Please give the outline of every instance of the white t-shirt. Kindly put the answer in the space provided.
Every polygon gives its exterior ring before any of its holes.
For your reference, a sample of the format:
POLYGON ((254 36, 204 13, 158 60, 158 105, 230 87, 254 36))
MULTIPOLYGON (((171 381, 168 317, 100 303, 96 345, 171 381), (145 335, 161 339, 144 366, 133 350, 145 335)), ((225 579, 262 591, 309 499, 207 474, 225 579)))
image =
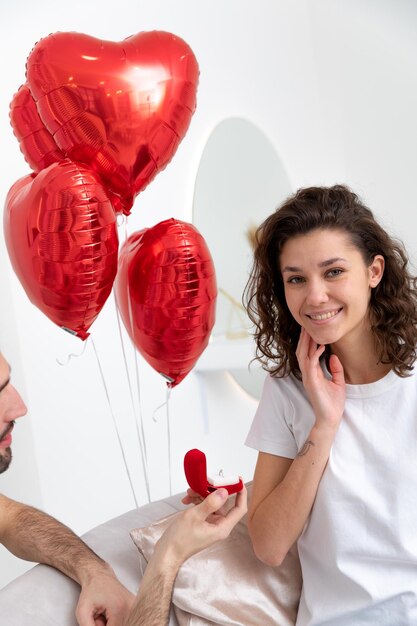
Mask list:
MULTIPOLYGON (((409 378, 401 378, 391 371, 381 380, 367 385, 347 385, 344 415, 331 449, 329 460, 319 485, 312 511, 298 543, 303 576, 303 588, 296 626, 404 626, 417 625, 417 376, 415 372, 409 378)), ((260 451, 293 459, 305 442, 316 419, 302 384, 292 376, 280 379, 267 376, 262 397, 245 444, 260 451)))

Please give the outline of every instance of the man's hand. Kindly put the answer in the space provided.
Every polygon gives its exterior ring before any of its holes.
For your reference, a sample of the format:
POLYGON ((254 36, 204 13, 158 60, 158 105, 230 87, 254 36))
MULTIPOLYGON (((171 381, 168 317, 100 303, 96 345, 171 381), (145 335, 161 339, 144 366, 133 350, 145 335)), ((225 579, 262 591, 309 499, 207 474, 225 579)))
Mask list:
POLYGON ((126 622, 129 614, 134 603, 135 596, 131 593, 118 581, 110 567, 98 571, 92 571, 86 580, 82 585, 82 589, 76 611, 76 616, 80 626, 121 626, 126 622))
MULTIPOLYGON (((190 488, 188 488, 185 496, 181 500, 182 503, 187 505, 191 504, 195 505, 199 505, 201 503, 205 500, 201 495, 190 488)), ((230 508, 230 504, 227 498, 222 507, 217 510, 217 514, 224 515, 228 512, 230 508)))
POLYGON ((197 505, 204 501, 204 499, 201 495, 190 488, 188 488, 186 494, 181 500, 182 503, 187 505, 192 504, 197 505))
POLYGON ((202 502, 176 515, 173 520, 157 543, 153 554, 146 568, 139 590, 134 607, 125 626, 165 626, 168 622, 171 599, 175 578, 182 563, 191 556, 218 540, 225 539, 239 520, 243 517, 247 510, 247 495, 245 486, 235 497, 235 504, 223 515, 223 507, 229 497, 226 489, 220 488, 211 494, 202 502))
POLYGON ((226 489, 219 488, 194 507, 187 510, 178 515, 167 529, 157 544, 155 549, 158 554, 164 553, 163 558, 173 562, 178 567, 187 559, 194 554, 202 550, 218 540, 226 538, 236 524, 247 512, 247 497, 246 486, 235 496, 235 505, 227 511, 225 505, 229 495, 226 489))

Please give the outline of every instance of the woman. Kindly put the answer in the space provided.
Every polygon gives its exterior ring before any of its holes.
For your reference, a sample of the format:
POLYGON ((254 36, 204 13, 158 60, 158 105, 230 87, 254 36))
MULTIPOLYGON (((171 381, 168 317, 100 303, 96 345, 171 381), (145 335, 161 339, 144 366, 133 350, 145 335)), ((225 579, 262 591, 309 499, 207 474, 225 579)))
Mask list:
POLYGON ((303 587, 297 625, 417 624, 417 379, 413 367, 416 357, 417 330, 416 279, 407 271, 407 258, 403 248, 386 233, 354 193, 344 186, 300 189, 258 228, 253 271, 246 290, 248 313, 255 324, 258 355, 270 373, 246 444, 259 450, 249 513, 249 528, 255 552, 261 560, 279 566, 292 544, 297 541, 303 575, 303 587))

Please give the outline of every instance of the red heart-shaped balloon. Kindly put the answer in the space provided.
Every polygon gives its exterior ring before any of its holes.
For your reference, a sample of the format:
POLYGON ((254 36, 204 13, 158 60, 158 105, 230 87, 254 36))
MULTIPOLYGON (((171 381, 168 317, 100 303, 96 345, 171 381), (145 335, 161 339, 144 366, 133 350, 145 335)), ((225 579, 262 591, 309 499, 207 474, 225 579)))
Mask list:
POLYGON ((159 31, 139 33, 120 42, 102 41, 84 34, 60 32, 49 36, 37 42, 27 60, 27 81, 41 120, 61 151, 70 159, 90 165, 101 177, 106 185, 119 199, 119 205, 114 208, 129 213, 135 196, 169 163, 187 130, 196 105, 196 93, 198 78, 198 64, 190 47, 181 39, 170 33, 159 31))
POLYGON ((170 219, 130 236, 121 248, 119 259, 119 268, 115 283, 116 298, 123 322, 135 346, 153 368, 167 379, 170 387, 176 386, 190 371, 207 345, 214 322, 217 291, 214 265, 205 240, 193 225, 174 219, 170 219))
POLYGON ((10 105, 10 120, 15 135, 19 142, 21 150, 26 160, 32 169, 37 172, 47 167, 53 163, 61 161, 65 159, 65 155, 60 151, 56 144, 52 135, 48 132, 40 118, 33 98, 27 85, 22 85, 14 96, 10 105))
POLYGON ((84 339, 89 335, 87 331, 99 313, 111 291, 117 269, 118 242, 116 217, 110 201, 99 178, 86 168, 68 161, 53 164, 36 175, 32 174, 17 181, 11 188, 7 196, 4 215, 4 231, 7 248, 13 268, 32 303, 56 324, 84 339))

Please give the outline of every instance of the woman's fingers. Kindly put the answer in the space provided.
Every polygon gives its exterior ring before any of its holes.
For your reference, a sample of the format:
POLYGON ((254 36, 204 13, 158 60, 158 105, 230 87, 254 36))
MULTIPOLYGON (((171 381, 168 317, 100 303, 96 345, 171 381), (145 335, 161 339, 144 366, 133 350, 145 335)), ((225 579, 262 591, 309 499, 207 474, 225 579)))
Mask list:
POLYGON ((296 352, 296 354, 301 370, 307 364, 307 360, 311 360, 315 366, 326 349, 324 345, 318 345, 316 341, 315 342, 303 326, 301 328, 300 336, 296 352))
POLYGON ((299 362, 304 361, 308 353, 309 343, 309 336, 303 327, 301 327, 301 331, 296 351, 296 355, 299 362))
POLYGON ((324 352, 325 350, 325 345, 322 344, 318 345, 315 341, 311 340, 309 351, 309 358, 313 360, 318 361, 324 352))
POLYGON ((342 364, 340 360, 336 355, 332 354, 329 360, 329 364, 330 372, 332 376, 333 382, 338 385, 344 385, 345 383, 344 372, 342 364))

